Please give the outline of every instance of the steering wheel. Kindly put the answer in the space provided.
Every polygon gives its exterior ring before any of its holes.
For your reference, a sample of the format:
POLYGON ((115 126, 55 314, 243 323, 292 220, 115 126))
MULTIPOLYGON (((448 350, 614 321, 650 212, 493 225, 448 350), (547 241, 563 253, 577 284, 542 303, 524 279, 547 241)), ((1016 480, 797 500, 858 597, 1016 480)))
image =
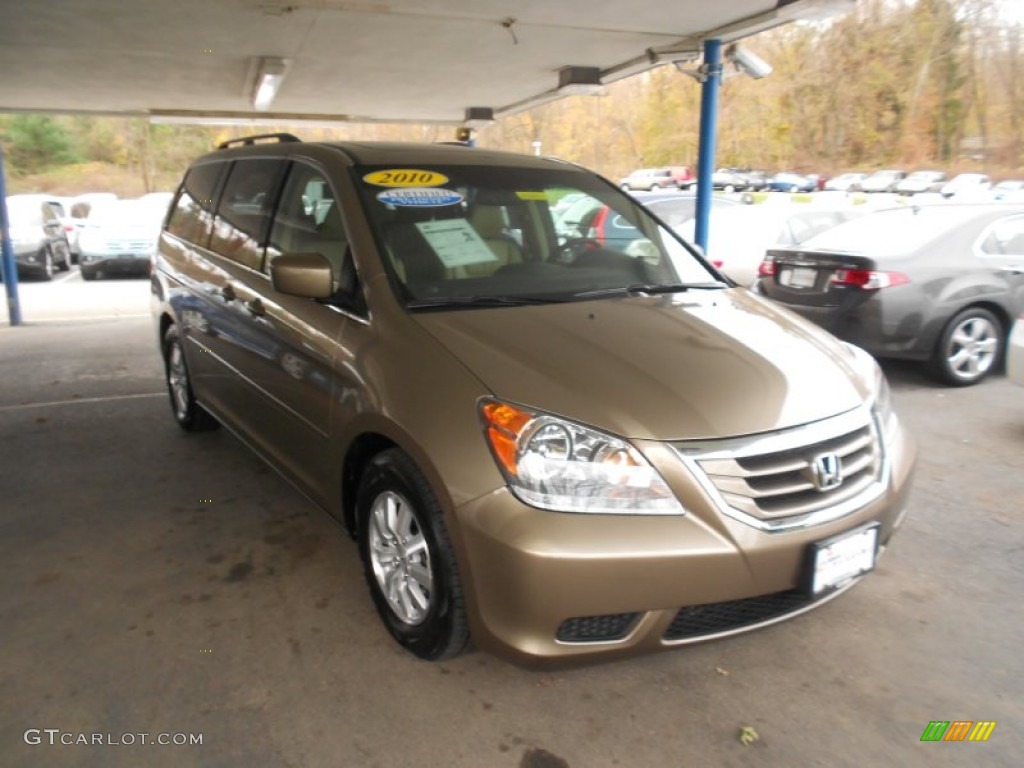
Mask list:
POLYGON ((560 262, 571 262, 583 252, 603 249, 604 245, 599 240, 589 237, 577 237, 568 240, 557 247, 555 253, 555 261, 560 262))

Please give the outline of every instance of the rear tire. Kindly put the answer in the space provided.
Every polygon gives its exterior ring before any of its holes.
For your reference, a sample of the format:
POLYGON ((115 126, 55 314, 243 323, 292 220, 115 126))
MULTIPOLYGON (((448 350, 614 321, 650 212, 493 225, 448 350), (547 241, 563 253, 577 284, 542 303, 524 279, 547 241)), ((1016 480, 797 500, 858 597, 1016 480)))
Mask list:
POLYGON ((1005 340, 1005 332, 998 318, 988 310, 976 307, 964 310, 951 319, 941 334, 931 362, 934 374, 942 382, 952 386, 967 386, 977 384, 996 368, 1002 357, 1005 340))
POLYGON ((163 342, 163 349, 165 365, 165 373, 172 411, 176 421, 182 429, 192 432, 208 431, 219 426, 215 418, 202 408, 196 401, 193 394, 181 339, 176 326, 172 325, 166 331, 163 342))
POLYGON ((443 520, 443 512, 422 472, 405 453, 391 448, 373 458, 362 475, 356 502, 359 547, 371 595, 383 623, 399 644, 420 658, 433 661, 452 658, 464 652, 470 640, 462 589, 451 544, 443 520))
POLYGON ((92 281, 97 279, 97 273, 91 270, 81 269, 81 275, 84 281, 92 281))

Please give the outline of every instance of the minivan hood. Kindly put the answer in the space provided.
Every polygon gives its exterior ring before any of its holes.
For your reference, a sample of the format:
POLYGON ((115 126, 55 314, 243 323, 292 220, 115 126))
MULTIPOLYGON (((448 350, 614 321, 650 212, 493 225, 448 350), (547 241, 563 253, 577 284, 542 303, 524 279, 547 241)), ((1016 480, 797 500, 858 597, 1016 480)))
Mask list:
POLYGON ((420 313, 411 316, 460 360, 496 397, 565 417, 633 439, 669 440, 724 437, 764 432, 816 421, 855 408, 868 397, 867 385, 855 377, 851 354, 838 341, 805 321, 741 289, 701 290, 655 297, 639 296, 546 305, 420 313))

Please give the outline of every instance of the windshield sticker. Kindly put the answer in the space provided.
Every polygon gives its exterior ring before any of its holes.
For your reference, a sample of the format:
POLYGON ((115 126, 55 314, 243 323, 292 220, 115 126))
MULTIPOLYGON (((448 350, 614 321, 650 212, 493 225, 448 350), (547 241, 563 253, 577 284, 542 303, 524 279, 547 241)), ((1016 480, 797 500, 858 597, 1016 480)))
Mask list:
POLYGON ((537 201, 546 201, 549 199, 544 191, 517 191, 516 194, 519 199, 530 201, 530 200, 537 201))
POLYGON ((392 170, 383 170, 370 173, 363 176, 363 181, 368 184, 386 187, 435 187, 448 183, 448 177, 440 173, 427 170, 403 169, 394 169, 392 170))
POLYGON ((383 203, 399 207, 436 207, 452 205, 460 203, 465 199, 459 192, 440 188, 402 188, 383 190, 377 194, 377 199, 383 203))
POLYGON ((460 218, 417 223, 416 226, 447 269, 497 261, 497 257, 468 221, 460 218))

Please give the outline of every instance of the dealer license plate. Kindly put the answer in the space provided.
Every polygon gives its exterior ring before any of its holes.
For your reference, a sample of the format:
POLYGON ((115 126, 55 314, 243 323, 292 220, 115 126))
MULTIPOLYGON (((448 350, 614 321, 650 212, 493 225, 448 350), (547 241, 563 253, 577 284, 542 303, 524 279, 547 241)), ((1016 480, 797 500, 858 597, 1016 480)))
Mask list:
POLYGON ((810 585, 812 595, 816 596, 841 587, 853 579, 874 569, 876 557, 878 536, 878 524, 873 524, 854 531, 839 535, 812 545, 810 563, 810 585))
POLYGON ((813 288, 816 282, 817 272, 814 268, 797 267, 793 267, 782 272, 781 277, 783 284, 789 287, 798 288, 813 288))

